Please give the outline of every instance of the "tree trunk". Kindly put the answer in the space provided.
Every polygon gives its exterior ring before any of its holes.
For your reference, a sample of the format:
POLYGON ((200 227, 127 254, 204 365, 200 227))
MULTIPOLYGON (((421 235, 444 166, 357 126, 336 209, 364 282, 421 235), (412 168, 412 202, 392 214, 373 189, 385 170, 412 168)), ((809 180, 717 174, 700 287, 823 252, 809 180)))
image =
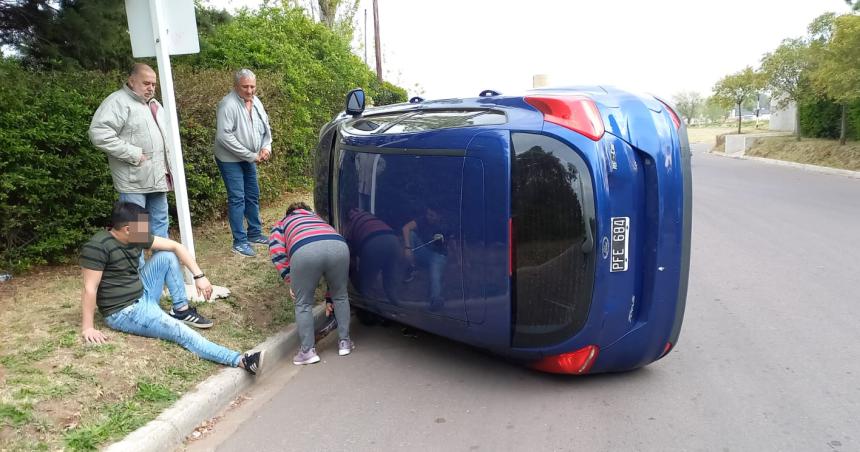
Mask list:
POLYGON ((800 106, 798 101, 795 101, 795 129, 796 141, 801 141, 801 135, 800 114, 800 106))
POLYGON ((738 102, 737 105, 738 126, 738 134, 741 134, 741 122, 742 118, 741 111, 741 102, 738 102))
POLYGON ((845 145, 846 143, 847 114, 847 107, 845 102, 841 106, 841 114, 840 137, 840 145, 845 145))

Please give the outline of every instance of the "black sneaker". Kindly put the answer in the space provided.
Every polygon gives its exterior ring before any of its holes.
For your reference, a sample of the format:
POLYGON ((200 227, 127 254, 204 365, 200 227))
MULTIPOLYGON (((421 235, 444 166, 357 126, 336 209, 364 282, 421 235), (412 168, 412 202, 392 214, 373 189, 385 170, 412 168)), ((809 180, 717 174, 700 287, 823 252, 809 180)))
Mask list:
POLYGON ((171 308, 169 315, 174 318, 181 321, 190 326, 203 329, 212 327, 215 324, 210 320, 205 318, 197 312, 196 308, 190 307, 188 309, 176 312, 171 308))
POLYGON ((243 366, 244 370, 253 375, 258 375, 261 371, 264 358, 264 352, 260 351, 249 354, 245 354, 242 359, 243 366))

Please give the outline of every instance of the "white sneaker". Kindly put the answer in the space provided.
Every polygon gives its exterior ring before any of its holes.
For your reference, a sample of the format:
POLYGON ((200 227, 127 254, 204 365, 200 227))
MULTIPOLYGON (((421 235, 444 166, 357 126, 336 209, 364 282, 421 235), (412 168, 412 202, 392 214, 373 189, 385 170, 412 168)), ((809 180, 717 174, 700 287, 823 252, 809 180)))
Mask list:
POLYGON ((300 351, 294 356, 293 360, 294 364, 299 365, 312 364, 321 361, 314 348, 311 349, 305 352, 300 351))
POLYGON ((354 347, 354 343, 349 339, 344 340, 340 340, 338 344, 339 344, 339 352, 338 352, 340 356, 344 356, 350 354, 354 347))

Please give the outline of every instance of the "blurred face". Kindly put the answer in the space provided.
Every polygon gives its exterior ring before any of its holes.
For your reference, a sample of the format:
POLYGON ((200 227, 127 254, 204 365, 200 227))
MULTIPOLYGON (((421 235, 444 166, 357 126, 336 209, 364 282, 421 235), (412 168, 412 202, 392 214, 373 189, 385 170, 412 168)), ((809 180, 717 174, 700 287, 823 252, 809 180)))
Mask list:
POLYGON ((149 236, 149 219, 147 215, 139 215, 136 221, 131 222, 126 226, 122 228, 127 235, 127 242, 133 244, 146 243, 149 236))
POLYGON ((147 101, 153 98, 157 84, 155 71, 144 69, 135 74, 131 75, 128 80, 128 85, 135 93, 143 98, 147 101))
POLYGON ((235 90, 242 99, 246 101, 251 101, 255 95, 256 91, 256 80, 253 78, 246 78, 241 79, 235 86, 235 90))

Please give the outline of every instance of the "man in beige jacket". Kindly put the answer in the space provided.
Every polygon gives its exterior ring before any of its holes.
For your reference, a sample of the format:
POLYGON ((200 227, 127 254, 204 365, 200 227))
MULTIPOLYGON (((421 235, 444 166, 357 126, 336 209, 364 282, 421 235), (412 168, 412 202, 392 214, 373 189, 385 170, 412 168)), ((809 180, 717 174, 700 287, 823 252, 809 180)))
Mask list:
MULTIPOLYGON (((92 144, 107 154, 114 186, 118 193, 120 202, 132 203, 147 209, 149 220, 149 230, 153 236, 168 238, 169 223, 167 193, 172 187, 170 167, 172 160, 167 138, 167 117, 161 105, 154 97, 157 82, 155 72, 149 65, 138 63, 132 67, 125 85, 107 97, 95 112, 89 130, 89 136, 92 144)), ((179 289, 185 290, 180 277, 167 286, 175 302, 169 316, 197 328, 210 328, 214 322, 198 314, 177 296, 179 289)), ((138 268, 144 268, 143 253, 140 253, 138 268)))
POLYGON ((172 189, 170 174, 171 150, 168 146, 166 116, 161 105, 154 97, 157 82, 155 72, 149 65, 138 63, 132 67, 126 85, 106 98, 95 112, 89 130, 89 137, 93 145, 107 154, 114 186, 118 193, 120 201, 131 202, 147 209, 150 214, 150 230, 154 236, 168 237, 168 211, 167 192, 172 189))

